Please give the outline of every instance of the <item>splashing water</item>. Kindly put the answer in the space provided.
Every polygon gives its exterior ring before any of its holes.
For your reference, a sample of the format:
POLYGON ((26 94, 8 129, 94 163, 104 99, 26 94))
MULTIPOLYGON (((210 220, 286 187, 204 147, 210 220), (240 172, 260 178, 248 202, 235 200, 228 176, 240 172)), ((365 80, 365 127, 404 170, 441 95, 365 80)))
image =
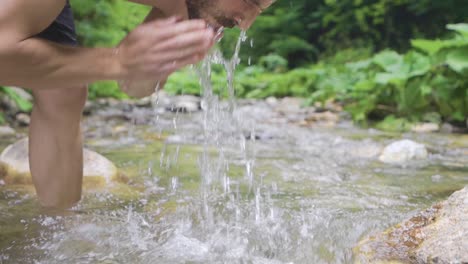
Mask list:
MULTIPOLYGON (((425 165, 414 165, 404 168, 389 167, 358 155, 381 143, 371 138, 371 132, 361 131, 364 141, 347 139, 341 135, 350 133, 349 128, 342 131, 338 128, 321 132, 290 125, 279 126, 268 122, 271 115, 266 104, 244 105, 234 99, 235 71, 239 63, 240 46, 247 40, 244 32, 239 38, 233 57, 227 61, 216 49, 201 64, 194 68, 203 87, 202 112, 191 116, 177 113, 161 115, 157 110, 148 110, 148 115, 154 114, 157 127, 136 126, 130 140, 97 150, 109 157, 121 168, 128 169, 129 175, 137 175, 125 184, 115 182, 103 189, 86 191, 83 201, 77 208, 62 216, 43 215, 31 195, 0 187, 0 263, 243 263, 266 264, 353 263, 353 248, 362 236, 381 230, 402 221, 410 211, 425 208, 436 200, 444 198, 448 190, 464 186, 466 182, 466 159, 462 157, 463 149, 451 152, 442 148, 444 155, 435 156, 425 165), (221 99, 211 81, 211 71, 220 65, 226 73, 226 85, 219 94, 227 94, 227 100, 221 99), (265 129, 275 134, 274 140, 256 140, 256 134, 265 129), (180 140, 161 142, 168 131, 180 140), (144 137, 148 129, 154 134, 148 139, 144 137)), ((444 135, 430 135, 426 142, 437 142, 435 149, 453 142, 444 135)), ((154 106, 160 103, 155 97, 154 106)))

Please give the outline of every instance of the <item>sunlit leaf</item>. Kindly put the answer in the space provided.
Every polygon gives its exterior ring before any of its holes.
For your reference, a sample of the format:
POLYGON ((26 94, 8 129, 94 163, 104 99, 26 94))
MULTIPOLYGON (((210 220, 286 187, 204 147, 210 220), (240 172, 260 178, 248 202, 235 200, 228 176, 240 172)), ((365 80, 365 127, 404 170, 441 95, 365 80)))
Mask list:
POLYGON ((461 73, 468 69, 468 48, 462 48, 451 51, 447 54, 447 58, 446 63, 455 71, 461 73))

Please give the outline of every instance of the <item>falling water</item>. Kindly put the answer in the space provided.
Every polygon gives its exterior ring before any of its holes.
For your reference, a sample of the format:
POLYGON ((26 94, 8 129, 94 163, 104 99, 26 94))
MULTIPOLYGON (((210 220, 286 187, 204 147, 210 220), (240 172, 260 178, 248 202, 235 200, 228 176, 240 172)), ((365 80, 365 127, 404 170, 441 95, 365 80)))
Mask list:
MULTIPOLYGON (((173 113, 162 114, 157 110, 158 98, 154 98, 155 109, 144 113, 153 117, 157 127, 136 125, 130 140, 121 141, 117 139, 106 147, 92 146, 115 162, 125 172, 129 172, 130 180, 124 183, 115 182, 97 190, 86 190, 83 201, 76 209, 63 216, 44 215, 38 208, 34 196, 27 192, 23 195, 10 186, 0 187, 0 263, 176 263, 242 263, 265 264, 353 263, 353 249, 362 237, 385 229, 401 221, 412 211, 426 208, 435 201, 445 198, 447 191, 466 185, 466 158, 459 154, 467 148, 450 150, 454 138, 443 135, 428 135, 425 143, 438 142, 432 148, 442 154, 404 168, 387 166, 361 156, 376 147, 382 147, 380 136, 366 130, 358 130, 363 140, 345 138, 351 130, 338 128, 322 132, 292 125, 270 122, 272 109, 264 102, 247 105, 234 99, 235 83, 234 73, 239 63, 239 50, 247 38, 244 32, 240 37, 233 58, 225 59, 216 49, 199 65, 194 67, 203 88, 202 112, 189 115, 173 113), (211 71, 221 66, 226 73, 226 84, 220 90, 211 83, 211 71), (274 135, 273 140, 255 140, 264 131, 271 131, 274 135), (180 139, 172 141, 164 137, 168 133, 180 139), (152 134, 150 138, 143 137, 149 128, 152 134), (227 94, 227 99, 221 98, 221 94, 227 94)), ((96 122, 90 121, 97 128, 102 128, 103 122, 96 122)))

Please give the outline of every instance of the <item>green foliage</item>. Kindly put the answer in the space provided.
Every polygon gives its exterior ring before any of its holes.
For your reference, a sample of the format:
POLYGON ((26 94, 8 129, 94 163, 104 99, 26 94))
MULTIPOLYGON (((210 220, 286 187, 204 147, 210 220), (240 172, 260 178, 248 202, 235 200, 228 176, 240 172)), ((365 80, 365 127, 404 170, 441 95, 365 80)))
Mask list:
MULTIPOLYGON (((270 96, 306 96, 309 104, 334 100, 343 104, 357 122, 365 122, 369 119, 386 120, 378 126, 404 127, 407 123, 420 120, 449 120, 460 121, 468 117, 468 24, 463 24, 467 19, 468 7, 463 0, 434 1, 430 0, 297 0, 293 1, 278 1, 262 15, 248 32, 250 38, 241 48, 242 65, 235 78, 236 92, 239 97, 262 98, 270 96), (447 23, 449 31, 444 30, 447 23), (428 40, 437 37, 441 39, 428 40)), ((143 20, 148 8, 128 3, 121 0, 72 0, 76 18, 79 38, 85 46, 114 46, 132 29, 143 20)), ((173 93, 200 94, 200 87, 197 76, 182 70, 171 76, 165 89, 173 93)), ((91 85, 90 98, 107 97, 125 98, 116 85, 110 81, 91 85)), ((220 46, 225 55, 232 55, 240 30, 227 30, 220 46)), ((213 69, 214 91, 226 96, 226 77, 221 71, 213 69)))
POLYGON ((124 99, 129 97, 126 94, 121 91, 117 83, 113 81, 101 81, 103 82, 99 82, 91 84, 89 88, 89 93, 88 95, 89 99, 105 98, 109 98, 124 99))
MULTIPOLYGON (((416 49, 403 54, 390 50, 385 50, 372 56, 365 50, 345 50, 317 64, 281 73, 273 70, 284 62, 278 57, 264 57, 259 66, 246 67, 237 73, 235 80, 237 96, 255 98, 294 96, 308 97, 308 104, 333 100, 342 103, 357 122, 365 122, 369 119, 385 119, 377 127, 401 131, 407 130, 411 122, 420 121, 438 122, 442 119, 452 121, 462 121, 468 117, 468 38, 463 31, 466 24, 458 24, 447 27, 458 31, 453 37, 445 40, 422 40, 412 41, 416 49)), ((170 92, 199 94, 200 87, 193 76, 188 78, 182 73, 178 73, 168 84, 167 88, 170 92)), ((225 77, 214 71, 215 87, 222 87, 225 83, 225 77)))
POLYGON ((2 112, 0 112, 0 125, 2 125, 6 123, 4 113, 2 112))
POLYGON ((86 46, 109 46, 118 44, 123 37, 138 24, 142 22, 149 10, 149 8, 141 5, 133 4, 129 2, 121 0, 71 0, 71 4, 73 8, 75 18, 77 22, 76 25, 80 43, 86 46))
MULTIPOLYGON (((274 53, 286 58, 292 68, 308 64, 312 61, 334 54, 338 51, 347 48, 371 47, 375 50, 392 49, 403 53, 410 48, 409 39, 418 38, 434 38, 444 35, 444 25, 451 23, 458 23, 467 22, 468 7, 465 0, 449 0, 443 1, 423 0, 419 1, 409 0, 296 0, 292 1, 278 1, 259 18, 247 34, 255 41, 253 47, 246 47, 242 56, 244 63, 250 57, 255 64, 262 56, 274 53)), ((222 45, 225 50, 232 51, 232 47, 228 48, 230 41, 222 45)), ((231 40, 235 34, 229 34, 228 39, 231 40)), ((456 28, 460 30, 466 30, 466 28, 456 28)))
POLYGON ((393 132, 405 132, 410 130, 413 124, 410 122, 405 118, 397 118, 393 115, 389 115, 382 121, 376 124, 376 127, 381 130, 393 132))
POLYGON ((20 111, 25 112, 31 112, 33 107, 32 103, 24 99, 18 95, 15 91, 10 88, 6 87, 0 87, 0 92, 3 93, 13 100, 18 107, 20 111))
MULTIPOLYGON (((127 1, 119 0, 71 0, 71 4, 73 8, 75 18, 78 37, 80 43, 85 46, 92 47, 100 46, 109 47, 117 45, 125 36, 129 32, 144 20, 145 16, 149 11, 149 7, 144 6, 131 3, 127 1)), ((101 97, 111 97, 120 99, 129 97, 121 92, 118 86, 115 82, 98 82, 100 83, 91 84, 89 88, 89 98, 93 99, 101 97)))
POLYGON ((288 66, 288 61, 279 55, 271 54, 260 58, 259 65, 268 71, 277 73, 284 72, 287 70, 288 66))

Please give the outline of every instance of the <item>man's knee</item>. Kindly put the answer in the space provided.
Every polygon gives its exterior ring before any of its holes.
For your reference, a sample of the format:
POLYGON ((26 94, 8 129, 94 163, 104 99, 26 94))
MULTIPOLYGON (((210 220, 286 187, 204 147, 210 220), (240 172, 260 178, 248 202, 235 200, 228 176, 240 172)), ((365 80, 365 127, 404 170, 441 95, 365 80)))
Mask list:
POLYGON ((77 88, 59 89, 43 90, 34 92, 34 105, 35 111, 39 113, 48 117, 62 117, 66 118, 75 117, 81 117, 82 112, 87 98, 87 87, 75 87, 77 88))

